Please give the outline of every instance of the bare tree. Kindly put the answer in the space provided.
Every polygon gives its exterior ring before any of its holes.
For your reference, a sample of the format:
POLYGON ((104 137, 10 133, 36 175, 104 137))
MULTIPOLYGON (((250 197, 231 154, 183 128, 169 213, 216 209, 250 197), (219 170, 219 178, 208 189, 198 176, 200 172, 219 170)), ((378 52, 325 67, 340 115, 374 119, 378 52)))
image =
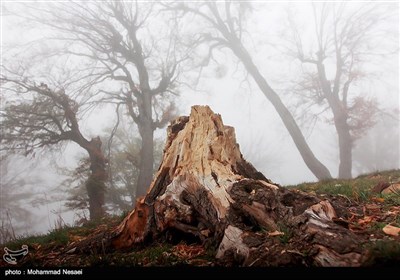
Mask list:
POLYGON ((180 13, 196 15, 204 22, 204 26, 209 27, 206 31, 200 34, 199 42, 206 42, 210 44, 209 59, 212 55, 215 48, 229 48, 241 62, 252 77, 264 95, 272 104, 278 113, 302 157, 307 166, 318 179, 324 179, 331 178, 330 172, 315 156, 306 141, 300 129, 292 115, 279 96, 270 85, 262 74, 243 43, 242 36, 244 33, 243 21, 249 8, 249 3, 245 2, 235 2, 227 1, 220 3, 211 1, 198 4, 190 4, 182 3, 166 5, 167 9, 176 11, 180 13))
POLYGON ((306 44, 302 34, 292 16, 288 16, 292 33, 291 44, 292 42, 291 54, 302 63, 303 75, 302 80, 298 82, 296 93, 300 93, 303 97, 303 104, 317 105, 323 112, 330 111, 332 115, 332 123, 335 127, 338 138, 339 156, 340 160, 338 178, 352 178, 352 152, 355 141, 374 125, 374 120, 379 110, 378 102, 368 94, 362 84, 374 78, 368 71, 368 64, 378 53, 383 55, 388 49, 391 39, 382 27, 382 23, 391 19, 391 5, 360 5, 354 6, 344 3, 313 3, 311 6, 314 17, 313 27, 315 42, 306 44), (379 43, 381 39, 386 45, 379 43))
POLYGON ((34 186, 40 185, 41 181, 32 171, 32 165, 26 163, 25 159, 22 157, 18 157, 2 154, 0 157, 0 172, 1 176, 0 181, 0 244, 4 244, 7 242, 14 240, 24 233, 25 233, 28 228, 32 226, 32 222, 33 218, 37 219, 33 214, 26 206, 28 204, 33 204, 35 197, 35 192, 32 190, 34 186), (26 180, 28 176, 30 180, 26 180))
POLYGON ((33 8, 30 19, 51 27, 55 32, 51 37, 56 40, 68 43, 67 50, 62 50, 64 54, 84 59, 90 66, 90 75, 98 77, 102 80, 113 81, 113 86, 107 85, 102 91, 108 94, 107 100, 124 104, 130 118, 137 125, 141 140, 138 186, 137 195, 144 195, 152 179, 154 159, 154 131, 165 126, 175 113, 175 108, 172 99, 177 93, 175 89, 181 69, 181 65, 189 56, 190 48, 185 48, 179 44, 179 35, 176 21, 166 19, 160 14, 156 3, 121 2, 117 1, 107 1, 88 3, 71 2, 65 3, 57 3, 47 4, 41 9, 33 8))
POLYGON ((1 81, 4 93, 14 93, 14 95, 9 97, 1 110, 2 133, 1 144, 1 149, 26 155, 33 153, 37 149, 54 146, 70 141, 74 142, 87 151, 90 159, 90 175, 86 183, 86 188, 89 199, 89 203, 90 219, 96 219, 101 218, 104 214, 103 203, 104 205, 105 184, 107 177, 106 167, 107 161, 101 149, 102 143, 98 136, 89 140, 84 136, 79 123, 78 113, 81 107, 79 103, 66 94, 64 89, 60 88, 56 88, 52 89, 47 85, 43 83, 37 84, 28 80, 27 78, 13 79, 2 76, 1 81))
MULTIPOLYGON (((108 172, 107 191, 105 195, 105 207, 108 213, 119 213, 130 210, 135 206, 137 183, 139 172, 140 152, 140 138, 136 136, 138 132, 133 125, 123 121, 113 133, 112 128, 106 128, 102 134, 101 141, 106 144, 103 147, 103 152, 109 160, 108 167, 108 172), (110 134, 115 134, 111 139, 110 134)), ((76 210, 86 211, 89 200, 85 191, 85 186, 86 180, 90 172, 90 160, 86 157, 80 157, 78 166, 72 169, 63 169, 62 171, 67 177, 61 184, 59 189, 64 193, 68 189, 68 201, 66 205, 69 209, 76 210)), ((157 169, 161 159, 164 142, 159 139, 155 139, 155 156, 154 173, 157 169)))

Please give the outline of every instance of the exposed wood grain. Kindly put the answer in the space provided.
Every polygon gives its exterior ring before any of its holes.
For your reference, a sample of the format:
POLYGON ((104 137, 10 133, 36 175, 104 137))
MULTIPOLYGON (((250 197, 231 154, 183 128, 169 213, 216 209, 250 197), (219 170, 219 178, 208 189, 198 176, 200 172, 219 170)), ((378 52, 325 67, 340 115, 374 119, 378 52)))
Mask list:
POLYGON ((135 209, 129 214, 115 231, 112 238, 112 245, 117 248, 128 247, 168 232, 175 234, 179 232, 193 236, 203 243, 216 248, 216 257, 223 263, 229 265, 269 266, 278 265, 357 266, 361 264, 363 251, 359 242, 348 228, 335 221, 341 218, 336 214, 344 212, 339 205, 329 201, 300 191, 285 189, 270 181, 243 158, 232 127, 224 126, 220 115, 214 114, 208 106, 193 106, 189 117, 181 117, 172 122, 168 129, 168 136, 161 164, 145 197, 139 200, 135 209))

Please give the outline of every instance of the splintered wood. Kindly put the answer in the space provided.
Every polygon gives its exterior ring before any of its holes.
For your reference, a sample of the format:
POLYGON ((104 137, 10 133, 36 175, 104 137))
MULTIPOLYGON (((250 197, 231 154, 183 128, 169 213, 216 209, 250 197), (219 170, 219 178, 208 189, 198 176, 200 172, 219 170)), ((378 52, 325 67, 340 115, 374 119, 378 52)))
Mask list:
POLYGON ((208 106, 193 106, 189 117, 179 117, 170 124, 162 161, 145 197, 139 199, 134 210, 128 215, 115 231, 112 240, 112 245, 116 248, 128 247, 146 240, 151 240, 168 233, 183 238, 188 235, 193 236, 199 243, 216 248, 216 256, 223 264, 268 266, 281 265, 358 266, 361 262, 361 246, 348 228, 334 222, 339 218, 335 209, 339 209, 328 200, 298 191, 285 189, 267 179, 243 158, 236 140, 234 129, 224 125, 220 115, 214 114, 208 106))

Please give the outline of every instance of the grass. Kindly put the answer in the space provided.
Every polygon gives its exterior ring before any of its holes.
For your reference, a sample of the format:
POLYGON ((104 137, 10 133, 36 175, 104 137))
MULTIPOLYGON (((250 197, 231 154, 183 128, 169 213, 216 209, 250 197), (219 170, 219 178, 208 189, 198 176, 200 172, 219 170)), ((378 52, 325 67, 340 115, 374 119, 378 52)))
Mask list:
POLYGON ((372 224, 371 229, 372 232, 377 231, 381 231, 387 224, 383 222, 376 222, 372 224))
POLYGON ((9 242, 4 245, 7 247, 16 250, 21 248, 22 245, 27 244, 50 245, 50 244, 55 245, 60 245, 60 246, 68 244, 69 238, 68 234, 72 228, 68 227, 64 227, 64 228, 51 231, 47 234, 43 235, 37 235, 26 237, 21 237, 14 241, 9 242))
MULTIPOLYGON (((73 260, 58 258, 57 266, 62 267, 67 266, 90 266, 103 267, 110 266, 123 267, 166 266, 189 265, 191 261, 176 255, 176 249, 173 244, 160 240, 162 241, 151 244, 144 248, 132 248, 132 251, 122 251, 108 252, 107 254, 97 253, 81 255, 73 260)), ((24 244, 29 246, 30 252, 34 252, 27 260, 26 264, 32 266, 43 266, 43 261, 42 257, 46 257, 47 254, 58 250, 68 244, 73 236, 84 237, 89 235, 105 227, 109 227, 113 224, 120 222, 121 217, 117 217, 105 219, 97 222, 87 222, 84 226, 76 227, 66 227, 48 232, 48 234, 25 237, 21 237, 14 241, 5 244, 3 245, 13 250, 20 249, 24 244)), ((197 257, 197 259, 207 261, 214 260, 215 252, 210 250, 197 257)))
POLYGON ((354 179, 348 180, 336 179, 328 180, 312 183, 304 183, 297 185, 286 186, 289 188, 295 188, 307 192, 313 192, 320 194, 343 195, 358 202, 365 202, 369 200, 373 197, 380 197, 384 198, 385 204, 392 205, 400 205, 400 194, 383 195, 371 193, 371 191, 378 183, 383 181, 388 182, 394 182, 400 179, 400 170, 389 170, 391 171, 377 172, 370 174, 361 175, 354 179))
POLYGON ((98 221, 89 221, 82 226, 78 226, 74 227, 67 226, 49 231, 47 234, 27 236, 20 236, 15 240, 5 243, 4 246, 15 250, 21 248, 22 245, 27 244, 36 244, 44 246, 52 245, 63 246, 67 244, 70 240, 70 235, 86 236, 92 232, 97 226, 106 224, 109 227, 118 223, 121 221, 121 218, 117 216, 118 217, 106 217, 98 221))
POLYGON ((278 236, 281 243, 283 244, 287 244, 290 240, 292 238, 293 234, 290 228, 284 224, 282 223, 278 223, 277 225, 280 232, 284 233, 285 234, 281 235, 278 236))
POLYGON ((167 243, 162 244, 158 244, 152 245, 142 250, 123 253, 118 252, 114 253, 110 253, 105 255, 92 255, 88 260, 88 265, 93 266, 111 266, 126 267, 145 266, 143 265, 159 266, 176 265, 178 258, 172 254, 172 245, 167 243))
POLYGON ((384 199, 386 207, 387 206, 400 206, 400 193, 393 193, 389 194, 383 195, 380 196, 384 199))

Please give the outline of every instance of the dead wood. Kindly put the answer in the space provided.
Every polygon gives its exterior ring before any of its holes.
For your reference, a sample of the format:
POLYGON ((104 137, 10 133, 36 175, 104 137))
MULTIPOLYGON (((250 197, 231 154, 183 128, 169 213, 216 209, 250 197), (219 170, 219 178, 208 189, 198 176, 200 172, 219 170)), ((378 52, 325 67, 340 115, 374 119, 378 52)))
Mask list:
POLYGON ((156 238, 165 233, 184 236, 191 236, 203 244, 216 247, 216 257, 221 264, 230 265, 255 266, 309 265, 318 266, 358 266, 362 264, 364 254, 361 243, 342 221, 341 216, 347 213, 340 199, 329 200, 299 191, 286 189, 270 181, 243 158, 236 141, 234 129, 224 125, 220 115, 214 114, 208 106, 193 106, 189 117, 181 117, 172 122, 168 129, 168 136, 164 151, 163 160, 145 197, 139 199, 134 210, 130 212, 108 239, 108 244, 116 249, 126 248, 156 238))

